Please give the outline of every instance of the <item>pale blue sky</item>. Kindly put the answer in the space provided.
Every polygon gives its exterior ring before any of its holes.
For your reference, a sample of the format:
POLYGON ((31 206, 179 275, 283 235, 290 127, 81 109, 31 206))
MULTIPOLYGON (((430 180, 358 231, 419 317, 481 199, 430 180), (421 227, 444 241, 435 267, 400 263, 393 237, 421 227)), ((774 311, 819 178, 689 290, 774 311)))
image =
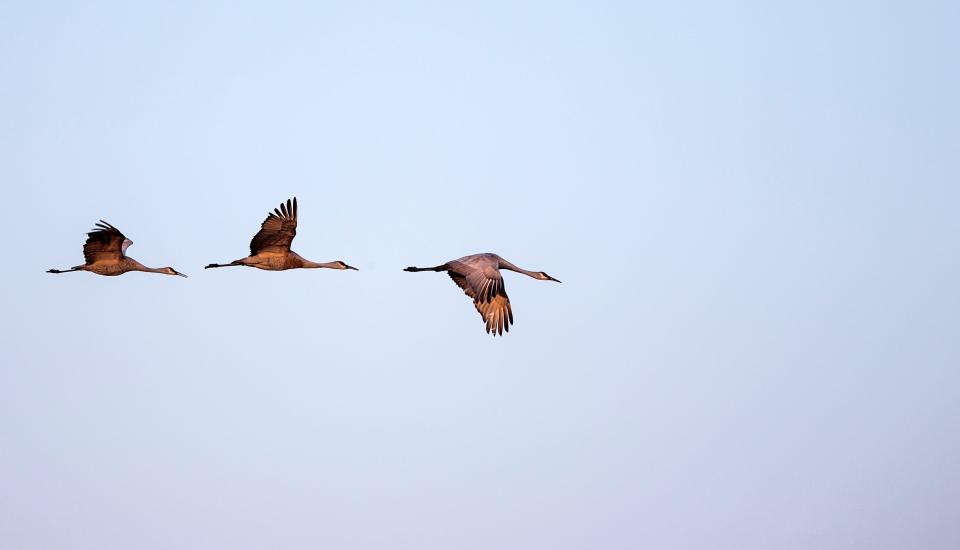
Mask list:
POLYGON ((635 549, 958 548, 960 499, 960 246, 960 10, 956 2, 650 3, 235 3, 4 3, 0 7, 0 142, 6 247, 0 409, 0 548, 21 549, 635 549), (485 250, 564 280, 562 286, 506 274, 517 322, 508 336, 492 340, 466 297, 443 274, 401 272, 485 250), (313 261, 346 260, 361 272, 202 270, 206 263, 240 258, 266 212, 291 195, 299 196, 301 221, 294 249, 313 261), (82 262, 83 233, 103 217, 136 241, 129 254, 149 266, 174 266, 190 279, 133 273, 117 278, 42 273, 82 262))

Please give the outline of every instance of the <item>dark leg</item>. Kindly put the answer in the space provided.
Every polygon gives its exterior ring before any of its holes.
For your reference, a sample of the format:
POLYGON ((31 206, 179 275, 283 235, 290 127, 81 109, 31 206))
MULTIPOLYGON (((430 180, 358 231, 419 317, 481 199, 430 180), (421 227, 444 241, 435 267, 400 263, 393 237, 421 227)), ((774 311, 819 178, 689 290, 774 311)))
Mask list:
POLYGON ((45 271, 48 273, 52 273, 56 274, 67 273, 81 270, 80 267, 74 267, 69 269, 63 270, 52 269, 45 271))
POLYGON ((214 268, 224 267, 237 266, 244 265, 239 260, 226 264, 216 264, 212 263, 206 266, 205 265, 205 269, 214 268))
POLYGON ((446 271, 450 268, 444 263, 443 265, 432 267, 423 268, 413 267, 408 267, 403 270, 409 272, 433 271, 437 272, 446 271))

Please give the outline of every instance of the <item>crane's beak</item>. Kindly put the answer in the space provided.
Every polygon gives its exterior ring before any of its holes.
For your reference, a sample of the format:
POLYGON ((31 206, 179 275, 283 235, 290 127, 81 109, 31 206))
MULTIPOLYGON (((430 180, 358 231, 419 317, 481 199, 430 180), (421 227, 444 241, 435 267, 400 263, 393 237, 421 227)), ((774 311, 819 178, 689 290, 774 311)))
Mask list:
POLYGON ((559 280, 549 276, 549 280, 560 283, 563 282, 559 280))
POLYGON ((345 269, 360 271, 358 269, 352 266, 350 266, 346 264, 343 265, 345 265, 345 269))
POLYGON ((182 273, 178 272, 176 272, 176 275, 186 278, 188 278, 188 276, 182 273))

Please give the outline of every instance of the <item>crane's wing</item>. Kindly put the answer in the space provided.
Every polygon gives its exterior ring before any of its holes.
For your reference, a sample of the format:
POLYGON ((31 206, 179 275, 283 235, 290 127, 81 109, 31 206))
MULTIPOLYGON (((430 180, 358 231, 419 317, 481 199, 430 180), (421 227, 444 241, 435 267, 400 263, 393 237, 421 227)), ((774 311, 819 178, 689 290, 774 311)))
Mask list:
POLYGON ((117 229, 101 219, 92 231, 87 233, 88 237, 84 246, 85 263, 88 265, 99 262, 105 262, 118 261, 125 256, 125 252, 132 242, 128 239, 117 229))
MULTIPOLYGON (((451 278, 467 295, 473 299, 475 307, 485 322, 487 332, 502 335, 504 331, 509 331, 509 327, 513 322, 513 317, 511 305, 505 289, 503 280, 498 270, 490 267, 475 269, 466 275, 452 269, 447 273, 451 278)), ((456 265, 450 266, 455 269, 456 265)))
POLYGON ((293 197, 292 202, 289 198, 285 203, 281 203, 280 208, 269 214, 262 224, 260 231, 253 237, 250 243, 251 256, 263 253, 284 254, 289 252, 292 241, 296 234, 297 220, 297 199, 293 197))

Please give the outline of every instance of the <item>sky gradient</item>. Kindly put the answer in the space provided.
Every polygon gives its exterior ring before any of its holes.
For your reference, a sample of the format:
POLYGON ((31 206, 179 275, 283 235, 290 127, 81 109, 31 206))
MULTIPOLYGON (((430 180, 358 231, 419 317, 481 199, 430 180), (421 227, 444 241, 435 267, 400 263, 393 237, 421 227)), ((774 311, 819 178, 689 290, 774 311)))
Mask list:
POLYGON ((63 550, 259 548, 442 549, 950 549, 960 547, 960 291, 960 40, 957 2, 655 3, 325 3, 169 2, 150 7, 116 3, 5 2, 0 7, 0 179, 6 206, 0 394, 0 548, 63 550), (565 281, 560 285, 505 273, 516 321, 507 337, 491 339, 469 301, 444 274, 400 271, 487 251, 565 281), (207 263, 239 259, 268 211, 295 194, 301 210, 294 250, 314 261, 344 260, 362 271, 202 269, 207 263), (191 278, 133 273, 116 278, 43 272, 82 263, 83 233, 102 217, 135 241, 128 254, 150 267, 172 266, 191 278))

